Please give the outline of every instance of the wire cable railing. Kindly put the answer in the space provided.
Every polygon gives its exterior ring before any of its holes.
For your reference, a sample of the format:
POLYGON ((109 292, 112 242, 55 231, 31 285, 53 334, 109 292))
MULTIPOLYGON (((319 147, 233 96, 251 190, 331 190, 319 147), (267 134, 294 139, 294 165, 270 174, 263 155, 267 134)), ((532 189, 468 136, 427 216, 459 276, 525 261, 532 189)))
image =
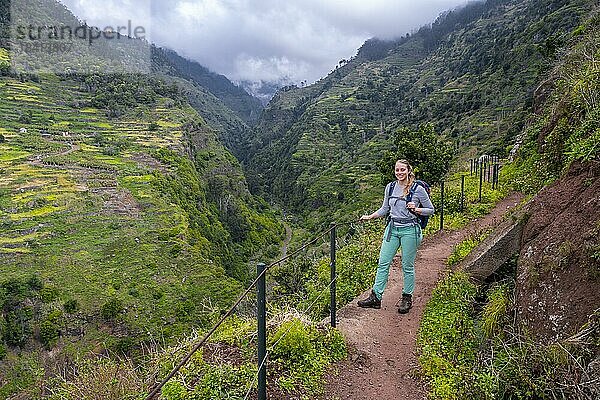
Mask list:
MULTIPOLYGON (((356 222, 357 221, 352 221, 343 223, 333 224, 328 228, 318 234, 311 240, 305 243, 297 249, 283 257, 267 265, 256 277, 252 282, 223 316, 219 320, 203 337, 199 342, 195 344, 192 348, 159 384, 155 386, 145 399, 150 400, 154 399, 164 385, 174 377, 180 369, 188 363, 191 358, 208 340, 225 321, 225 320, 231 316, 239 305, 248 295, 261 279, 264 279, 266 272, 271 268, 291 258, 318 241, 323 237, 335 230, 336 226, 341 226, 356 222)), ((327 287, 328 289, 335 280, 334 278, 327 287)), ((260 365, 264 365, 264 361, 260 365)))
MULTIPOLYGON (((273 344, 271 344, 269 348, 266 352, 266 355, 260 364, 259 363, 259 368, 255 375, 254 379, 250 383, 249 387, 244 398, 244 400, 248 399, 250 394, 252 391, 254 383, 258 378, 260 370, 266 361, 269 355, 275 348, 287 335, 293 327, 292 323, 273 344)), ((327 290, 330 289, 333 284, 337 279, 336 277, 326 285, 324 289, 320 291, 318 295, 312 302, 305 310, 301 311, 302 314, 309 314, 313 308, 324 295, 327 290)))

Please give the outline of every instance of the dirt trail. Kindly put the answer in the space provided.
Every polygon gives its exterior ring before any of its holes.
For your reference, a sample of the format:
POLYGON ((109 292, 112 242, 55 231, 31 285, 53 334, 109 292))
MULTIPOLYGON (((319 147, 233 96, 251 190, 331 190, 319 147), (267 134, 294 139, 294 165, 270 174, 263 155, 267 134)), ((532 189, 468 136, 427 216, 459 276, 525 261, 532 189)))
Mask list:
POLYGON ((283 243, 281 250, 280 258, 283 258, 287 256, 287 252, 288 246, 291 240, 293 231, 292 230, 290 226, 285 222, 283 222, 286 233, 286 236, 283 243))
MULTIPOLYGON (((475 221, 459 231, 438 233, 425 239, 418 252, 416 263, 416 280, 413 307, 408 314, 402 315, 398 313, 396 304, 402 293, 402 279, 399 256, 395 257, 390 273, 389 282, 382 300, 382 306, 380 310, 357 308, 356 300, 341 309, 338 313, 338 327, 345 337, 350 346, 350 358, 337 365, 338 374, 329 376, 323 399, 346 399, 361 400, 365 399, 394 400, 404 399, 421 400, 426 398, 426 391, 422 383, 415 377, 413 372, 418 365, 416 354, 416 335, 424 308, 429 299, 454 245, 460 242, 471 232, 490 226, 496 226, 507 210, 518 204, 523 197, 519 194, 512 194, 497 204, 490 214, 475 221)), ((358 297, 364 299, 370 290, 358 297)))
MULTIPOLYGON (((45 167, 44 160, 50 157, 56 157, 65 156, 73 152, 80 150, 80 146, 76 144, 66 143, 70 147, 60 152, 43 156, 38 156, 34 158, 29 161, 30 165, 41 167, 45 167)), ((66 144, 62 142, 51 141, 53 140, 47 140, 48 142, 53 143, 66 144)))

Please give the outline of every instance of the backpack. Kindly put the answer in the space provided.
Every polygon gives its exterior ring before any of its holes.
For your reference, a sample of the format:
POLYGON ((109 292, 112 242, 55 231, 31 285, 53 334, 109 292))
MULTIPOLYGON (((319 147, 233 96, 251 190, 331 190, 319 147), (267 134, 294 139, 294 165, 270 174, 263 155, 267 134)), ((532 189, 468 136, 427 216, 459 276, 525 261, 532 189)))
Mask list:
MULTIPOLYGON (((415 180, 412 185, 406 197, 406 201, 407 203, 412 201, 412 198, 419 185, 424 188, 428 196, 430 196, 431 190, 430 185, 425 182, 421 180, 415 180)), ((425 216, 414 213, 419 224, 424 231, 429 221, 430 216, 425 216)), ((388 197, 392 197, 393 190, 397 181, 392 181, 389 186, 388 193, 388 197)))

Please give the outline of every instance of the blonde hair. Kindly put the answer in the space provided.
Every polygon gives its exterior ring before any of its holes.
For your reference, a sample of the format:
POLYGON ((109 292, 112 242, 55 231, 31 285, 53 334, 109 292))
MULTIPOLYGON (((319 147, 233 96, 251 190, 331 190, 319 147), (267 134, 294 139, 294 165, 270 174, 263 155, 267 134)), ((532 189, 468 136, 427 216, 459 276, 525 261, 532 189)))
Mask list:
POLYGON ((415 180, 415 175, 413 169, 413 168, 408 161, 404 159, 401 159, 396 161, 395 165, 399 163, 404 164, 407 166, 408 170, 408 174, 407 183, 404 189, 404 196, 407 196, 415 180))

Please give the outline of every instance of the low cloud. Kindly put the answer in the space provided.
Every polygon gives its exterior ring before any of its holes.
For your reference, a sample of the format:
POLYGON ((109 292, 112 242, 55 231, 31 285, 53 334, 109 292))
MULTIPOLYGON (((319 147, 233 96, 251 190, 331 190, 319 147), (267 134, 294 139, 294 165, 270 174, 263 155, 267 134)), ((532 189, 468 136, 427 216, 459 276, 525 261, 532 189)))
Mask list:
POLYGON ((150 39, 157 45, 170 48, 233 80, 264 81, 290 80, 296 82, 306 80, 310 83, 326 75, 342 59, 352 57, 365 40, 372 37, 387 39, 397 38, 434 20, 441 12, 465 4, 465 0, 438 0, 417 2, 406 0, 300 0, 191 0, 153 1, 149 8, 139 4, 150 4, 145 1, 111 1, 119 5, 108 7, 106 1, 100 3, 93 0, 62 0, 78 17, 98 26, 105 26, 129 20, 149 24, 150 39), (151 20, 147 22, 146 12, 151 9, 151 20))

